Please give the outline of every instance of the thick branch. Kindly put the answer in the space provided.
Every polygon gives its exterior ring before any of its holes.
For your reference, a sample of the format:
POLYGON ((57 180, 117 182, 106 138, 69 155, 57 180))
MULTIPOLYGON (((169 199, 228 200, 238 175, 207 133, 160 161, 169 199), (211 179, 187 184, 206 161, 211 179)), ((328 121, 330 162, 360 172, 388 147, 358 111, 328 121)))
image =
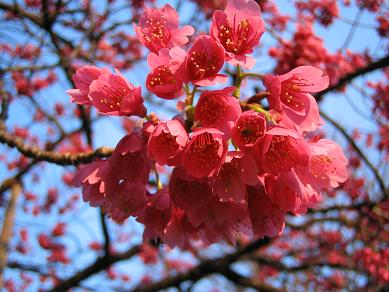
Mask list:
POLYGON ((231 254, 229 254, 220 258, 211 260, 206 260, 187 272, 163 279, 156 283, 150 285, 143 288, 138 288, 134 290, 139 292, 154 291, 158 291, 162 289, 166 289, 170 287, 179 286, 182 282, 189 281, 196 281, 211 274, 218 273, 223 273, 227 267, 231 264, 236 261, 244 255, 253 252, 261 247, 265 246, 270 242, 270 238, 266 238, 255 241, 231 254))
POLYGON ((242 276, 237 273, 229 268, 226 268, 222 273, 226 278, 235 284, 239 286, 251 288, 257 289, 255 290, 260 291, 264 291, 262 292, 269 291, 281 291, 263 283, 256 283, 251 279, 242 276))
POLYGON ((57 292, 62 291, 66 291, 71 288, 79 285, 80 282, 87 278, 104 270, 108 268, 113 264, 120 261, 126 260, 137 254, 140 250, 140 246, 138 245, 131 248, 127 251, 123 253, 115 254, 105 255, 96 259, 94 263, 83 270, 79 272, 73 276, 67 279, 61 281, 50 291, 55 291, 57 292))
POLYGON ((47 151, 39 148, 35 146, 26 145, 21 138, 15 137, 10 134, 2 129, 0 132, 0 142, 6 144, 10 147, 15 148, 20 152, 27 157, 31 158, 38 161, 45 161, 54 163, 60 165, 78 165, 84 163, 88 163, 92 161, 96 158, 101 158, 108 157, 112 154, 113 150, 111 148, 103 147, 99 148, 92 152, 81 153, 77 154, 65 153, 60 153, 52 151, 47 151))

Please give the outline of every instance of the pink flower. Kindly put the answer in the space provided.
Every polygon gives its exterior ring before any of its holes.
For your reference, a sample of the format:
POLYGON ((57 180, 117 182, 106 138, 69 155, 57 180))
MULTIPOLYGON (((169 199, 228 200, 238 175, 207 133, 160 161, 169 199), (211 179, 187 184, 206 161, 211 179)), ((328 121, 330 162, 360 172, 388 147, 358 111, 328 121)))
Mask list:
POLYGON ((121 139, 117 145, 112 155, 109 160, 113 172, 118 181, 126 181, 134 183, 142 183, 145 185, 148 181, 149 174, 152 164, 146 153, 146 142, 137 128, 135 131, 121 139))
POLYGON ((199 178, 207 176, 211 176, 218 171, 224 160, 227 150, 227 145, 222 132, 214 128, 203 128, 194 132, 191 137, 185 148, 182 159, 183 165, 188 174, 194 177, 199 178))
POLYGON ((148 181, 150 170, 152 165, 146 154, 146 142, 137 129, 130 134, 122 138, 117 145, 112 155, 109 159, 109 163, 111 168, 110 179, 105 182, 105 191, 108 201, 103 207, 115 221, 121 222, 129 216, 136 216, 140 214, 146 205, 146 185, 148 181))
POLYGON ((199 179, 192 176, 187 173, 184 168, 178 167, 173 170, 169 183, 169 192, 174 205, 186 211, 190 211, 191 209, 200 207, 204 205, 209 201, 212 196, 212 191, 209 185, 208 178, 199 179))
POLYGON ((242 113, 238 100, 234 97, 231 94, 235 88, 233 87, 227 87, 222 90, 206 91, 202 93, 196 106, 195 111, 195 120, 200 122, 200 126, 205 127, 212 127, 217 128, 224 132, 225 134, 229 135, 230 130, 237 120, 242 113))
POLYGON ((224 64, 224 49, 209 36, 205 35, 201 35, 197 37, 192 46, 187 53, 183 50, 177 47, 174 48, 169 52, 173 59, 172 63, 174 72, 179 76, 182 76, 183 81, 186 83, 191 82, 196 85, 201 86, 210 86, 219 83, 225 83, 227 80, 227 76, 222 74, 218 74, 224 64))
POLYGON ((231 132, 233 142, 241 149, 244 150, 248 148, 253 147, 255 143, 262 140, 266 132, 266 120, 263 114, 258 113, 252 110, 245 112, 241 115, 232 129, 231 132))
POLYGON ((171 218, 172 206, 168 189, 164 188, 156 193, 147 197, 147 202, 145 207, 141 215, 136 220, 144 224, 145 228, 143 234, 143 239, 145 240, 163 236, 166 227, 171 218))
POLYGON ((266 177, 265 180, 266 192, 271 201, 284 211, 287 212, 292 212, 299 215, 306 213, 308 207, 313 207, 321 198, 311 187, 303 185, 296 173, 292 170, 289 172, 282 173, 276 177, 270 176, 266 177))
POLYGON ((115 191, 113 192, 107 188, 106 192, 109 192, 109 199, 105 205, 103 205, 103 210, 107 212, 113 220, 120 223, 130 216, 138 216, 143 210, 146 204, 146 185, 140 181, 136 182, 124 181, 125 182, 116 181, 115 191))
POLYGON ((84 202, 90 202, 90 205, 94 207, 99 207, 103 205, 107 200, 104 194, 105 192, 105 185, 104 183, 105 179, 109 174, 110 169, 109 164, 107 160, 99 160, 81 167, 76 173, 73 179, 72 183, 77 187, 82 187, 83 198, 84 202))
POLYGON ((214 194, 218 195, 221 201, 227 201, 232 200, 236 202, 240 202, 244 199, 246 192, 246 185, 254 186, 259 183, 258 174, 258 168, 254 159, 251 155, 236 151, 227 153, 225 161, 218 173, 213 177, 212 187, 214 194))
POLYGON ((294 122, 307 131, 314 130, 323 123, 319 115, 316 102, 312 96, 308 93, 318 92, 328 87, 329 81, 328 76, 323 76, 323 71, 311 66, 301 66, 294 69, 288 73, 280 76, 268 75, 265 77, 264 84, 271 94, 268 98, 269 103, 271 108, 280 112, 285 111, 285 114, 294 122))
POLYGON ((194 227, 199 229, 200 238, 208 244, 218 242, 221 240, 225 240, 233 244, 236 242, 237 234, 242 234, 251 235, 251 226, 248 214, 248 210, 247 206, 244 202, 240 203, 232 202, 220 202, 218 198, 214 196, 207 204, 198 208, 194 208, 187 212, 187 216, 189 221, 194 227))
POLYGON ((251 220, 254 235, 260 237, 268 236, 269 237, 273 237, 281 234, 285 225, 284 216, 284 212, 276 205, 271 202, 266 195, 264 189, 260 186, 255 187, 247 187, 247 194, 248 200, 249 213, 251 220))
POLYGON ((135 115, 143 118, 146 114, 146 109, 143 104, 143 99, 141 95, 141 87, 135 87, 129 82, 125 78, 117 69, 116 71, 117 75, 108 72, 104 72, 89 85, 89 98, 93 106, 102 114, 119 116, 126 116, 135 115))
POLYGON ((95 66, 86 65, 76 70, 76 72, 72 78, 75 85, 77 89, 71 89, 66 92, 71 96, 71 102, 83 105, 92 105, 89 98, 90 84, 102 74, 110 71, 107 69, 101 69, 95 66))
POLYGON ((137 216, 144 208, 146 204, 146 186, 151 166, 151 161, 147 158, 144 139, 136 131, 126 136, 117 145, 110 159, 93 162, 79 169, 73 180, 74 185, 83 187, 83 199, 90 202, 91 206, 100 207, 112 217, 116 222, 121 222, 130 216, 137 216))
POLYGON ((307 166, 309 161, 309 156, 310 152, 307 144, 303 138, 296 132, 290 129, 286 129, 279 127, 274 127, 268 130, 262 142, 255 146, 254 149, 255 157, 260 165, 266 173, 277 175, 280 173, 290 171, 292 167, 303 166, 307 166))
POLYGON ((298 167, 297 169, 299 176, 303 182, 312 185, 312 187, 317 189, 328 188, 334 188, 339 186, 339 183, 343 183, 347 180, 348 176, 346 165, 349 163, 343 153, 342 149, 333 141, 325 139, 319 139, 321 140, 311 142, 308 144, 311 152, 311 156, 308 167, 298 167))
POLYGON ((147 148, 148 156, 152 159, 159 163, 157 164, 164 165, 177 166, 181 165, 181 155, 186 144, 188 139, 188 134, 183 126, 180 121, 176 120, 169 120, 171 121, 162 122, 157 125, 151 134, 149 140, 147 148))
POLYGON ((176 46, 182 46, 188 42, 188 36, 194 34, 194 30, 192 26, 185 26, 179 29, 179 17, 176 10, 168 4, 159 9, 149 8, 145 8, 145 12, 140 17, 138 26, 134 24, 134 29, 141 43, 151 51, 156 53, 163 48, 170 48, 176 46))
POLYGON ((178 208, 174 208, 172 212, 171 218, 166 228, 164 235, 161 239, 168 245, 172 247, 176 246, 183 249, 190 247, 190 240, 194 240, 198 239, 198 230, 191 225, 184 211, 178 208))
POLYGON ((325 123, 320 116, 318 106, 314 97, 309 94, 307 99, 306 108, 306 115, 301 115, 293 111, 288 108, 284 108, 283 112, 279 112, 275 110, 270 111, 272 116, 277 122, 278 125, 287 128, 293 128, 301 134, 305 132, 309 132, 314 131, 321 127, 325 123))
POLYGON ((150 53, 147 58, 148 64, 152 71, 148 75, 146 81, 146 86, 149 91, 153 93, 157 96, 161 98, 168 99, 174 99, 182 94, 182 89, 183 81, 175 74, 171 71, 170 61, 171 63, 172 58, 169 53, 169 49, 161 49, 158 54, 154 53, 150 53))
POLYGON ((234 65, 241 65, 248 69, 251 69, 255 63, 255 58, 246 55, 253 52, 254 47, 258 46, 261 37, 265 30, 260 8, 256 2, 252 0, 229 0, 224 11, 216 10, 213 15, 211 30, 211 35, 224 47, 226 56, 228 62, 234 65))

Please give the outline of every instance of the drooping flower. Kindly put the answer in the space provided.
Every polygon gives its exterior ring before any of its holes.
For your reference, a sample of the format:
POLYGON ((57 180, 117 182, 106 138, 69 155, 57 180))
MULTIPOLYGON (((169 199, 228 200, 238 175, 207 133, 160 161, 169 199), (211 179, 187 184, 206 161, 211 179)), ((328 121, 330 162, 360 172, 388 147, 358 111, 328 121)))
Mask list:
POLYGON ((323 71, 311 66, 300 66, 285 74, 277 76, 271 75, 267 75, 264 80, 264 83, 267 89, 271 93, 268 99, 271 108, 280 112, 284 111, 287 116, 294 122, 307 131, 310 131, 315 129, 323 123, 320 117, 315 99, 309 93, 318 92, 328 87, 329 81, 328 76, 323 76, 323 71))
POLYGON ((200 238, 208 244, 214 243, 223 240, 235 244, 238 234, 244 235, 242 234, 248 235, 252 234, 250 220, 248 214, 247 204, 243 202, 239 203, 231 201, 227 202, 221 202, 217 197, 213 196, 207 204, 200 207, 191 209, 187 214, 188 220, 195 228, 199 228, 199 232, 200 238))
POLYGON ((181 155, 186 144, 188 139, 188 134, 183 126, 180 121, 176 120, 171 120, 159 123, 155 128, 151 134, 148 143, 147 150, 149 157, 157 162, 161 165, 180 166, 181 164, 181 155))
POLYGON ((89 85, 89 98, 92 105, 102 114, 108 115, 125 116, 135 115, 143 118, 146 114, 146 109, 143 104, 143 99, 141 95, 141 87, 134 87, 134 85, 127 81, 125 77, 117 70, 116 71, 117 75, 113 74, 110 72, 104 72, 89 85))
POLYGON ((73 179, 72 184, 77 187, 82 187, 82 191, 83 197, 84 202, 90 202, 90 206, 97 207, 103 206, 107 199, 105 196, 105 184, 104 182, 109 174, 110 170, 109 162, 106 160, 98 160, 81 167, 76 173, 73 179))
POLYGON ((321 197, 317 192, 313 190, 311 186, 306 186, 302 183, 297 175, 293 169, 291 171, 282 173, 276 177, 270 176, 266 177, 265 180, 266 193, 270 200, 285 212, 292 212, 299 215, 304 214, 307 210, 308 207, 312 207, 319 201, 321 197))
POLYGON ((203 206, 209 201, 212 196, 212 191, 209 184, 208 178, 196 178, 188 174, 183 167, 176 167, 173 171, 169 183, 169 193, 174 205, 186 211, 203 206))
POLYGON ((266 120, 263 114, 258 113, 252 110, 243 113, 239 118, 232 129, 231 132, 233 142, 241 149, 244 150, 248 148, 253 147, 255 143, 263 138, 266 132, 266 120))
POLYGON ((73 180, 74 185, 83 187, 83 195, 84 201, 89 201, 92 207, 100 207, 112 217, 116 222, 121 222, 130 216, 137 216, 144 208, 146 204, 146 185, 151 167, 151 161, 147 158, 144 140, 136 130, 134 132, 124 137, 117 145, 110 159, 93 162, 79 169, 73 180))
POLYGON ((186 146, 182 157, 183 165, 188 174, 194 177, 199 178, 207 176, 211 176, 218 171, 224 160, 227 150, 227 145, 223 133, 215 128, 203 128, 194 132, 186 146))
POLYGON ((248 200, 249 213, 252 225, 254 235, 260 237, 268 236, 269 237, 273 237, 281 234, 285 225, 284 217, 285 213, 276 205, 272 203, 266 195, 263 187, 259 185, 255 187, 247 186, 247 202, 248 200))
POLYGON ((72 78, 75 85, 76 89, 71 89, 66 92, 71 96, 71 102, 83 105, 92 105, 89 98, 90 84, 100 76, 103 72, 108 74, 109 70, 105 68, 101 69, 95 66, 86 65, 76 70, 76 72, 72 78))
POLYGON ((201 127, 213 127, 219 129, 225 133, 225 134, 229 135, 231 129, 239 117, 242 113, 239 103, 237 99, 231 95, 235 87, 227 87, 221 90, 207 91, 202 93, 196 106, 195 111, 195 120, 199 122, 201 127))
POLYGON ((190 240, 196 240, 199 238, 198 233, 198 229, 194 228, 190 222, 189 222, 186 214, 183 210, 175 207, 172 211, 172 215, 170 220, 167 226, 164 234, 162 240, 167 244, 172 247, 176 246, 183 249, 190 247, 190 240))
POLYGON ((147 58, 149 67, 151 68, 151 71, 148 75, 146 81, 146 86, 149 91, 153 93, 157 96, 161 98, 168 99, 174 99, 182 94, 182 89, 183 81, 177 75, 172 72, 170 64, 172 58, 169 53, 170 49, 162 49, 157 53, 150 53, 147 58))
POLYGON ((134 25, 134 29, 141 43, 154 53, 158 53, 159 50, 163 48, 171 48, 175 46, 182 46, 188 42, 188 36, 193 35, 194 31, 193 27, 188 25, 181 28, 179 28, 179 17, 177 12, 173 7, 168 4, 159 9, 151 8, 145 8, 144 14, 142 14, 139 20, 139 25, 134 25))
POLYGON ((256 2, 252 0, 229 0, 224 11, 216 10, 213 15, 211 30, 211 33, 214 39, 224 47, 227 61, 234 65, 241 65, 248 69, 251 69, 255 63, 255 59, 252 57, 247 55, 252 53, 254 48, 258 45, 261 37, 265 30, 264 23, 261 16, 261 12, 260 8, 256 2))
POLYGON ((227 76, 222 74, 218 74, 224 64, 224 50, 218 43, 209 36, 205 35, 199 35, 196 39, 188 52, 176 47, 171 50, 170 54, 173 58, 172 62, 174 73, 181 77, 185 83, 191 82, 196 85, 201 86, 210 86, 219 83, 225 83, 227 80, 227 76))
POLYGON ((348 162, 341 148, 333 141, 326 139, 321 139, 319 140, 308 143, 311 153, 308 167, 297 167, 297 171, 303 182, 309 184, 314 188, 319 190, 323 188, 334 188, 339 186, 339 184, 347 181, 348 175, 346 166, 348 162))
POLYGON ((163 188, 156 193, 147 197, 147 202, 145 207, 141 214, 137 219, 140 223, 144 224, 145 228, 143 234, 143 240, 152 239, 158 237, 162 237, 165 229, 171 218, 172 206, 171 202, 168 188, 163 188))
POLYGON ((121 182, 125 181, 146 184, 148 181, 149 174, 152 164, 147 155, 146 148, 146 142, 137 128, 136 130, 122 138, 117 145, 112 155, 109 160, 113 172, 118 181, 121 182))
POLYGON ((240 202, 244 199, 246 192, 246 185, 254 186, 259 183, 258 174, 258 168, 254 159, 250 154, 243 154, 243 152, 238 151, 234 151, 228 153, 222 166, 213 179, 212 184, 213 193, 219 196, 220 200, 227 201, 232 200, 236 202, 240 202))
POLYGON ((290 171, 292 167, 303 166, 307 166, 309 161, 309 156, 310 152, 307 144, 303 138, 296 132, 290 129, 286 129, 276 126, 267 131, 266 134, 261 143, 257 144, 254 148, 255 157, 263 171, 277 176, 280 173, 290 171))

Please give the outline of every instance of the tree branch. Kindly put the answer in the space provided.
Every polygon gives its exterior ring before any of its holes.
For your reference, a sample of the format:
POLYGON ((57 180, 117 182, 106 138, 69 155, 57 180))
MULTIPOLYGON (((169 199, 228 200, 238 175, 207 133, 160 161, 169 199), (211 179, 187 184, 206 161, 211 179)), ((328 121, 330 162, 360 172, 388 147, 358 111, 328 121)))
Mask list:
POLYGON ((385 68, 385 67, 389 66, 389 55, 386 55, 386 56, 374 62, 373 62, 362 68, 358 69, 351 73, 347 74, 341 78, 339 79, 337 83, 331 86, 315 95, 315 98, 319 101, 321 100, 323 96, 329 92, 333 91, 340 88, 350 82, 354 79, 360 76, 376 70, 379 69, 385 68))
POLYGON ((320 111, 320 115, 322 116, 336 128, 344 137, 357 153, 366 164, 373 174, 379 184, 380 188, 382 192, 385 197, 388 197, 388 193, 383 179, 378 171, 359 147, 351 137, 345 130, 342 126, 326 114, 324 112, 320 111))
POLYGON ((276 289, 264 283, 256 283, 250 279, 242 276, 237 273, 231 269, 230 268, 226 268, 222 273, 226 278, 235 284, 239 286, 251 288, 257 289, 255 290, 260 291, 281 291, 283 290, 276 289))
POLYGON ((104 250, 106 255, 108 255, 110 252, 110 237, 107 225, 103 211, 100 209, 99 213, 100 221, 104 238, 104 250))
POLYGON ((157 291, 171 287, 180 285, 183 281, 192 281, 194 282, 202 278, 214 273, 221 273, 231 264, 236 261, 244 255, 253 252, 261 247, 265 246, 269 244, 271 240, 268 237, 263 239, 257 240, 231 254, 229 254, 217 259, 208 260, 204 261, 192 269, 184 273, 179 274, 175 276, 170 277, 163 279, 160 281, 147 286, 134 289, 133 291, 142 292, 153 291, 157 291))
POLYGON ((0 142, 6 144, 10 147, 15 148, 21 153, 27 157, 31 158, 38 161, 45 161, 54 163, 60 165, 77 165, 90 162, 97 158, 103 158, 108 157, 112 154, 113 150, 107 147, 101 147, 96 149, 95 151, 75 154, 67 153, 60 153, 52 151, 43 150, 35 146, 26 145, 21 138, 15 137, 10 134, 3 129, 0 129, 0 142))
POLYGON ((140 250, 140 245, 136 245, 124 253, 114 254, 105 255, 96 259, 96 261, 91 265, 87 267, 73 276, 67 279, 61 281, 50 291, 57 292, 62 291, 66 291, 71 288, 79 285, 80 282, 87 278, 104 270, 108 268, 113 264, 120 261, 126 260, 137 254, 140 250))

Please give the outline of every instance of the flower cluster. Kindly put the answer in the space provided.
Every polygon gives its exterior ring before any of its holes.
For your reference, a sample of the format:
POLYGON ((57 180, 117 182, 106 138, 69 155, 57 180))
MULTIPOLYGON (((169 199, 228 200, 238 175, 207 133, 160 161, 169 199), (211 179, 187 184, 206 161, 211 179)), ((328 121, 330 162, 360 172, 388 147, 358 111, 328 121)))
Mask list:
MULTIPOLYGON (((95 207, 101 207, 114 219, 120 222, 132 215, 145 226, 144 239, 159 238, 171 246, 188 247, 191 240, 202 240, 206 245, 223 240, 234 243, 239 236, 274 237, 283 231, 285 213, 302 214, 321 200, 321 190, 336 187, 347 179, 346 159, 340 147, 330 140, 313 137, 306 139, 307 133, 317 130, 323 123, 315 100, 311 93, 319 92, 328 86, 329 80, 320 69, 309 66, 301 66, 283 75, 262 75, 242 72, 240 68, 251 69, 254 65, 253 50, 257 47, 264 32, 264 25, 258 4, 252 0, 229 0, 224 11, 215 10, 209 35, 201 34, 189 41, 195 30, 189 26, 180 27, 177 12, 169 5, 156 9, 147 9, 134 28, 141 43, 150 50, 147 60, 150 68, 145 84, 148 90, 162 99, 178 99, 186 93, 185 105, 180 114, 170 120, 160 121, 149 117, 144 120, 143 127, 135 128, 121 140, 110 158, 93 162, 80 169, 74 179, 74 184, 83 188, 83 198, 95 207), (266 97, 269 110, 259 103, 241 102, 239 88, 245 76, 255 76, 261 80, 267 91, 262 95, 266 97), (220 73, 226 61, 237 68, 237 86, 204 90, 203 87, 226 83, 228 76, 220 73), (164 187, 157 169, 167 165, 173 169, 168 182, 164 187), (151 194, 153 182, 158 188, 157 193, 151 194), (154 171, 156 180, 149 174, 154 171)), ((73 102, 84 105, 93 105, 100 114, 147 117, 140 87, 135 87, 119 73, 91 66, 85 66, 77 70, 73 80, 77 88, 68 91, 73 102)))

